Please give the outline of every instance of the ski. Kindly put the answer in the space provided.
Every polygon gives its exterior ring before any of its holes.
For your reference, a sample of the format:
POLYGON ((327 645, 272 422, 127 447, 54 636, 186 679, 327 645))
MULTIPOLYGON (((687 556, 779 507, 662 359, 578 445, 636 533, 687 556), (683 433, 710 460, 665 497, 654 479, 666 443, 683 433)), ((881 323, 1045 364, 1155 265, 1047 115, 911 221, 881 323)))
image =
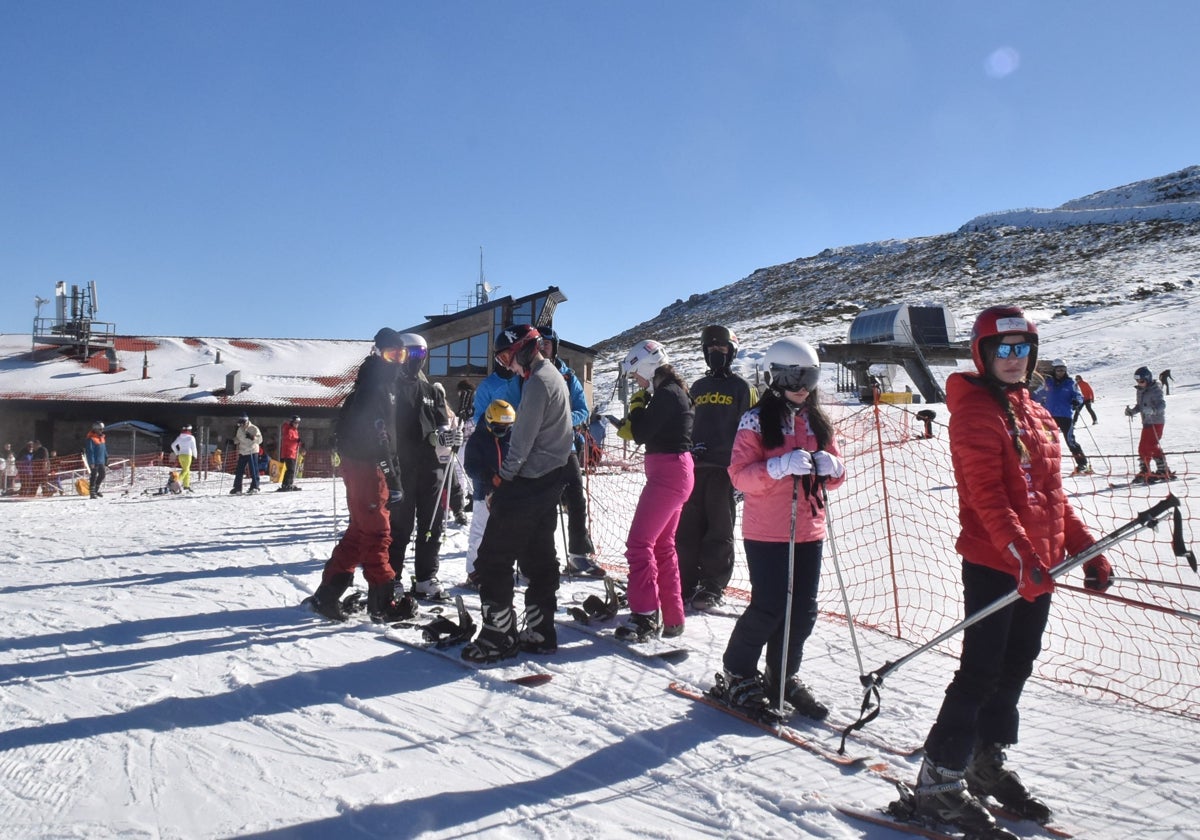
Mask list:
POLYGON ((781 740, 798 747, 840 766, 867 769, 877 773, 887 772, 888 764, 881 762, 871 762, 876 756, 855 756, 840 754, 835 749, 782 724, 774 724, 757 719, 734 708, 709 695, 682 683, 673 681, 668 686, 669 690, 678 695, 692 700, 727 714, 755 727, 781 740))
POLYGON ((931 840, 964 840, 966 835, 959 833, 949 833, 941 831, 916 823, 900 820, 880 810, 868 810, 838 805, 837 811, 854 819, 874 825, 881 826, 912 835, 927 838, 931 840))
POLYGON ((1073 834, 1062 827, 1052 824, 1040 824, 1026 818, 987 799, 981 800, 998 823, 996 828, 988 832, 965 832, 918 817, 912 816, 912 790, 909 785, 897 780, 886 771, 875 773, 895 785, 901 798, 878 810, 866 810, 849 807, 837 806, 838 810, 846 815, 920 836, 935 838, 951 838, 955 840, 1010 840, 1017 836, 1006 827, 1020 828, 1022 837, 1031 833, 1066 840, 1072 838, 1073 834))
POLYGON ((409 626, 397 627, 393 626, 382 634, 383 639, 397 645, 434 654, 454 663, 467 670, 498 682, 527 687, 536 687, 544 685, 554 679, 552 674, 541 672, 531 672, 514 674, 514 670, 527 670, 527 665, 519 664, 515 667, 505 667, 503 663, 479 664, 463 659, 458 646, 440 646, 435 642, 428 641, 421 629, 409 626))
POLYGON ((619 591, 620 584, 612 578, 603 578, 606 593, 603 599, 591 594, 580 603, 563 607, 572 620, 562 624, 587 635, 610 641, 621 650, 640 658, 657 659, 669 662, 677 662, 687 658, 691 651, 687 646, 658 637, 639 642, 621 640, 614 635, 619 623, 616 617, 619 611, 628 606, 623 591, 619 591))
POLYGON ((619 624, 616 620, 600 624, 593 622, 585 623, 577 620, 563 621, 561 626, 568 627, 588 636, 608 641, 619 650, 641 659, 656 659, 672 663, 682 661, 688 657, 692 650, 667 639, 655 638, 640 642, 628 642, 614 637, 615 629, 619 624))

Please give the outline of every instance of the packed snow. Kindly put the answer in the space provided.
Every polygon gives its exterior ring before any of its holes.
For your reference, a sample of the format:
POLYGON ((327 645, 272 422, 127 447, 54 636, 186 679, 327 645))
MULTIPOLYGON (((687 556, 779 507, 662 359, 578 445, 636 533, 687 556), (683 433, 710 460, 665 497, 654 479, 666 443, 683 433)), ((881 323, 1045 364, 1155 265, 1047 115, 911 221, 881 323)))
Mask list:
MULTIPOLYGON (((667 691, 670 680, 709 685, 736 614, 688 617, 688 659, 672 662, 635 658, 607 642, 563 628, 557 656, 525 658, 496 672, 478 672, 430 653, 397 646, 368 622, 330 625, 302 608, 346 519, 342 487, 327 479, 301 479, 303 492, 229 496, 229 476, 209 475, 192 494, 158 496, 163 477, 152 469, 115 475, 100 501, 68 496, 0 504, 1 609, 9 624, 0 648, 0 836, 19 838, 402 838, 597 838, 747 837, 890 838, 901 835, 844 818, 834 806, 880 807, 893 797, 890 785, 867 770, 841 767, 667 691), (537 688, 510 685, 495 676, 526 672, 550 673, 554 680, 537 688)), ((1078 838, 1198 838, 1200 722, 1032 680, 1022 701, 1023 738, 1009 757, 1078 838)), ((1194 450, 1200 442, 1200 351, 1194 341, 1195 298, 1176 297, 1045 320, 1042 354, 1065 357, 1096 386, 1101 421, 1082 440, 1110 453, 1129 453, 1131 428, 1119 409, 1132 401, 1134 367, 1173 368, 1176 383, 1168 400, 1167 450, 1194 450)), ((954 658, 931 652, 887 679, 880 718, 850 740, 850 753, 873 756, 902 778, 913 778, 920 758, 903 754, 921 744, 955 666, 954 658)), ((822 620, 806 647, 804 675, 842 724, 855 718, 862 693, 850 638, 842 622, 822 620)), ((912 648, 861 630, 857 636, 868 666, 877 667, 912 648)), ((443 581, 462 581, 466 530, 451 528, 443 548, 443 581)), ((602 593, 598 582, 566 582, 564 602, 602 593)), ((838 737, 819 727, 806 733, 833 747, 838 737)), ((854 552, 852 535, 838 534, 838 552, 854 552)))

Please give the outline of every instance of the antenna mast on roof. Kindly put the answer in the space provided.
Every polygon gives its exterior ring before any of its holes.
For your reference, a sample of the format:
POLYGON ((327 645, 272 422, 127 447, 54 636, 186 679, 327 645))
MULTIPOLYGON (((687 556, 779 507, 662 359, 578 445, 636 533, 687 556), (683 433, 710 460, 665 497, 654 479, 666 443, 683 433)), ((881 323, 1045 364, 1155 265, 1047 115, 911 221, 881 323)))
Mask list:
POLYGON ((489 302, 490 293, 499 287, 493 287, 486 281, 483 266, 483 249, 480 245, 480 264, 479 279, 476 286, 475 299, 476 297, 475 305, 477 305, 489 302))

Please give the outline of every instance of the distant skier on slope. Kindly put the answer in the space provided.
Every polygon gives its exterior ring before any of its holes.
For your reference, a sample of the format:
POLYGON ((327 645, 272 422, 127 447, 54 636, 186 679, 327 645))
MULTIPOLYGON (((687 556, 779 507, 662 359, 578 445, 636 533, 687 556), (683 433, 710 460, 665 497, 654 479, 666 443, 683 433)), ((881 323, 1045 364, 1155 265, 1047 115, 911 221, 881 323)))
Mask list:
POLYGON ((1136 400, 1134 405, 1125 409, 1126 416, 1141 415, 1143 425, 1138 447, 1140 466, 1138 474, 1134 480, 1141 483, 1148 483, 1175 477, 1169 471, 1161 445, 1162 436, 1165 425, 1165 401, 1162 389, 1146 366, 1141 366, 1135 373, 1136 400))

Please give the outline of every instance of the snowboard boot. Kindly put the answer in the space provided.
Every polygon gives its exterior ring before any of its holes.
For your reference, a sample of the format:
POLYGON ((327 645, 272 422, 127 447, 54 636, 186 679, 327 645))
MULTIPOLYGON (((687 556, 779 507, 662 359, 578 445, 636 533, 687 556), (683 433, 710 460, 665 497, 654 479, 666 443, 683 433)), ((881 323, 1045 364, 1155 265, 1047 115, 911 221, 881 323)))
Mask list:
MULTIPOLYGON (((794 674, 786 680, 784 687, 784 703, 790 704, 795 713, 816 721, 824 720, 828 715, 829 709, 812 695, 811 690, 794 674)), ((765 696, 772 708, 778 709, 779 695, 779 686, 768 668, 763 678, 765 696)))
POLYGON ((723 604, 722 592, 716 587, 701 583, 691 595, 690 605, 695 611, 705 612, 715 609, 723 604))
POLYGON ((511 606, 502 606, 489 602, 484 602, 481 609, 483 626, 478 636, 464 647, 461 655, 464 660, 481 664, 488 664, 515 657, 520 650, 520 646, 514 612, 511 606))
POLYGON ((918 773, 917 785, 913 792, 913 814, 915 818, 952 826, 961 831, 968 837, 993 838, 1012 838, 1012 834, 997 826, 993 817, 983 804, 968 792, 964 779, 964 771, 937 766, 926 756, 918 773))
POLYGON ((524 626, 519 633, 520 649, 526 652, 540 654, 554 654, 557 650, 557 637, 553 618, 555 607, 553 601, 545 604, 535 604, 527 606, 524 617, 524 626))
POLYGON ((369 584, 367 602, 367 610, 372 622, 379 623, 403 621, 414 618, 418 611, 417 605, 411 596, 406 594, 397 600, 395 589, 395 579, 381 583, 369 584))
POLYGON ((651 613, 634 613, 624 623, 615 629, 614 636, 617 640, 633 643, 644 642, 659 636, 662 628, 657 612, 651 613))
POLYGON ((418 581, 414 579, 411 593, 416 599, 433 602, 443 602, 450 601, 451 597, 444 588, 436 576, 424 581, 418 581))
POLYGON ((328 580, 323 580, 315 593, 304 601, 315 612, 333 621, 343 622, 348 619, 340 604, 343 595, 353 581, 353 573, 339 573, 330 576, 328 580))
POLYGON ((597 578, 602 578, 606 577, 607 572, 595 562, 593 558, 586 554, 578 553, 570 553, 567 559, 565 572, 569 576, 579 576, 597 578))
POLYGON ((709 691, 710 695, 736 711, 756 720, 769 724, 780 722, 781 718, 776 710, 772 709, 765 693, 761 675, 756 672, 751 676, 743 676, 726 670, 716 675, 714 688, 709 691))
POLYGON ((990 796, 1006 808, 1015 812, 1024 818, 1045 825, 1052 817, 1049 807, 1032 795, 1021 781, 1017 773, 1005 767, 1005 744, 977 744, 972 760, 964 773, 969 792, 980 799, 990 796))

